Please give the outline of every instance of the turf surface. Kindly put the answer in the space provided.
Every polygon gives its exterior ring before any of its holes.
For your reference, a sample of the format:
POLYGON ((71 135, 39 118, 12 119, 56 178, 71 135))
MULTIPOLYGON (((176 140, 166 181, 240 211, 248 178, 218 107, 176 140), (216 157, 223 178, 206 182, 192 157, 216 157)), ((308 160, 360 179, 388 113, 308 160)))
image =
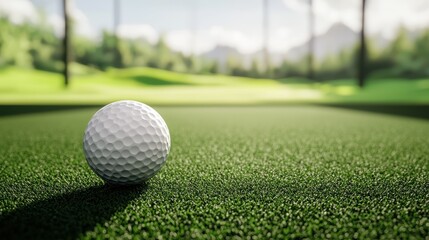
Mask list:
POLYGON ((429 122, 425 120, 332 108, 309 106, 273 107, 160 107, 156 109, 165 117, 172 135, 172 150, 167 163, 159 174, 143 186, 123 189, 105 187, 102 182, 87 166, 81 148, 82 135, 87 122, 96 109, 74 110, 0 117, 0 237, 33 239, 142 237, 147 238, 263 238, 385 238, 426 238, 429 234, 429 122))

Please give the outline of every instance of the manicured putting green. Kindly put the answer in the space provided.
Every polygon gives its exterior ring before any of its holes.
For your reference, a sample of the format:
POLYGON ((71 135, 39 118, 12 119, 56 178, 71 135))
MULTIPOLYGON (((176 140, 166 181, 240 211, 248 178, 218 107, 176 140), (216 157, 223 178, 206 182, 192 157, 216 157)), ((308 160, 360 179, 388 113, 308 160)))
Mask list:
POLYGON ((216 239, 242 237, 249 238, 348 238, 426 238, 429 234, 429 122, 424 120, 316 106, 282 106, 276 107, 196 107, 155 108, 166 118, 172 137, 172 152, 164 169, 145 186, 114 189, 103 186, 102 182, 87 166, 82 151, 82 135, 87 122, 96 109, 73 110, 0 117, 0 237, 5 238, 111 238, 136 236, 146 238, 209 238, 216 239))

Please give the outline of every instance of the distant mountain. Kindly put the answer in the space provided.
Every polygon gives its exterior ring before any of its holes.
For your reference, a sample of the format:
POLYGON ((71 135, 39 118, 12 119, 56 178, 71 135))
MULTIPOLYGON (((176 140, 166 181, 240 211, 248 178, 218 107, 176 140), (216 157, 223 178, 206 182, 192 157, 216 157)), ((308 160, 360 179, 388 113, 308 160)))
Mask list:
POLYGON ((219 45, 217 46, 211 50, 200 55, 205 58, 216 61, 221 69, 224 69, 226 65, 228 58, 234 58, 242 61, 243 59, 243 55, 236 49, 232 47, 223 45, 219 45))
MULTIPOLYGON (((330 55, 336 54, 345 49, 353 47, 359 40, 359 33, 353 30, 343 23, 336 23, 329 28, 326 32, 314 37, 314 54, 316 59, 322 59, 330 55)), ((242 61, 245 67, 249 67, 254 58, 263 63, 263 51, 260 50, 250 54, 243 54, 233 47, 221 45, 223 46, 217 46, 213 49, 201 55, 201 56, 218 62, 223 69, 226 65, 227 59, 231 57, 242 61)), ((290 49, 285 53, 279 52, 270 52, 270 58, 271 64, 276 65, 280 64, 285 59, 292 61, 298 61, 308 53, 308 41, 303 43, 290 49)), ((384 38, 380 33, 369 37, 374 40, 377 47, 383 48, 389 43, 389 39, 384 38)))
MULTIPOLYGON (((328 55, 335 54, 346 48, 352 47, 358 40, 358 33, 354 32, 351 28, 342 23, 336 23, 329 28, 325 33, 314 38, 314 56, 318 59, 322 59, 328 55)), ((287 53, 285 57, 289 60, 295 61, 300 59, 305 56, 308 52, 308 40, 306 42, 298 46, 291 48, 287 53)))
MULTIPOLYGON (((200 55, 201 56, 207 59, 213 60, 218 62, 219 66, 223 69, 225 68, 228 58, 233 58, 238 60, 242 62, 243 66, 247 68, 251 66, 252 62, 256 59, 260 64, 262 63, 264 58, 264 53, 262 49, 253 53, 247 54, 240 53, 238 50, 230 46, 218 45, 213 49, 200 55)), ((271 52, 270 54, 271 64, 279 64, 282 62, 284 54, 282 53, 275 53, 271 52)))

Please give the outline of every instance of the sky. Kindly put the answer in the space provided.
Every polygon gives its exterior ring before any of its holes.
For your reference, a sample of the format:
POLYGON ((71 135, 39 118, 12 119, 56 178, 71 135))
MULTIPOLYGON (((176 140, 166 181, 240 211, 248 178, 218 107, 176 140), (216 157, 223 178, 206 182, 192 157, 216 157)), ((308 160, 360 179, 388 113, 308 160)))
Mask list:
MULTIPOLYGON (((243 53, 250 53, 260 50, 263 45, 262 11, 263 7, 263 0, 121 0, 119 34, 124 37, 131 38, 137 38, 142 37, 153 43, 163 36, 169 46, 178 51, 186 53, 194 52, 199 53, 209 51, 217 45, 224 45, 233 47, 243 53)), ((380 34, 391 39, 399 25, 404 25, 411 29, 429 27, 429 0, 368 0, 367 17, 368 30, 370 34, 380 34)), ((308 39, 308 0, 268 0, 269 22, 269 50, 273 52, 284 52, 291 48, 304 42, 308 39)), ((76 24, 77 34, 96 39, 104 28, 112 32, 114 28, 113 17, 114 4, 112 0, 71 0, 70 4, 71 14, 76 24)), ((9 16, 12 21, 19 23, 26 20, 37 21, 38 17, 38 10, 45 12, 48 20, 59 36, 63 31, 63 25, 61 12, 62 0, 0 0, 0 14, 9 16)), ((324 33, 333 23, 342 22, 357 32, 359 28, 360 6, 361 0, 314 0, 316 34, 324 33)))

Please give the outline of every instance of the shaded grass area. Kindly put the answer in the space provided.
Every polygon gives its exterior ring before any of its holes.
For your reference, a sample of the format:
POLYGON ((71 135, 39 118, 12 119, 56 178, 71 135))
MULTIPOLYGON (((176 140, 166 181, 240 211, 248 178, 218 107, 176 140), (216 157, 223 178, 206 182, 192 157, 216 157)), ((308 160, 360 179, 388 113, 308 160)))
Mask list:
POLYGON ((191 85, 190 83, 182 82, 173 82, 158 78, 141 76, 136 76, 132 78, 138 82, 147 85, 161 86, 172 85, 191 85))
POLYGON ((429 123, 422 120, 318 106, 261 106, 254 107, 156 107, 168 123, 172 138, 172 150, 166 165, 161 172, 140 189, 113 190, 102 187, 102 183, 86 164, 81 148, 82 135, 87 122, 96 109, 87 109, 2 117, 0 121, 0 151, 0 164, 2 173, 0 177, 0 234, 11 234, 13 229, 20 232, 14 237, 41 238, 112 238, 136 236, 144 238, 216 238, 251 237, 256 239, 277 238, 401 238, 425 238, 429 233, 429 148, 429 123))
POLYGON ((423 119, 429 120, 429 105, 407 105, 403 104, 401 105, 393 104, 389 105, 383 104, 385 105, 375 104, 324 104, 320 106, 326 106, 347 109, 354 110, 363 111, 393 115, 408 117, 423 119))
MULTIPOLYGON (((341 108, 353 110, 364 111, 393 115, 416 118, 429 120, 429 105, 413 105, 383 104, 385 105, 377 104, 330 104, 326 103, 317 105, 315 106, 341 108)), ((0 116, 4 116, 25 114, 54 111, 65 110, 69 110, 91 108, 100 108, 104 105, 0 105, 0 116)), ((229 104, 225 105, 212 105, 204 106, 209 108, 214 107, 241 107, 238 105, 234 105, 229 104)), ((311 105, 295 104, 287 104, 286 106, 309 106, 311 105)), ((191 105, 187 106, 183 105, 180 107, 196 107, 191 105)), ((271 106, 267 104, 261 104, 258 106, 271 106)), ((241 106, 242 107, 254 107, 256 104, 252 106, 241 106)))
POLYGON ((144 194, 145 186, 141 186, 125 188, 114 188, 102 185, 98 185, 52 197, 48 199, 34 202, 27 205, 0 218, 1 223, 0 230, 4 239, 59 239, 68 238, 73 239, 79 237, 88 230, 92 230, 95 226, 108 220, 114 213, 122 210, 134 199, 144 194))
POLYGON ((0 105, 0 116, 7 116, 14 115, 29 114, 36 113, 51 112, 68 110, 72 110, 90 108, 103 107, 100 105, 0 105))

